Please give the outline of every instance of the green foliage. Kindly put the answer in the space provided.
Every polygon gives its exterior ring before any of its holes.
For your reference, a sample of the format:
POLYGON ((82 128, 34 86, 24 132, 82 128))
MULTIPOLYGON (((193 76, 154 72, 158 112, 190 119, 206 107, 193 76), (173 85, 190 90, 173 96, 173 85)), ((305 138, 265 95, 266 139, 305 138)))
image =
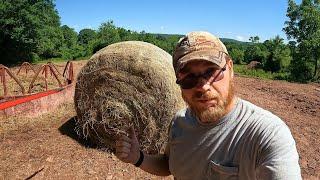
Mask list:
POLYGON ((85 55, 83 56, 88 56, 92 54, 92 52, 93 46, 92 48, 93 43, 95 40, 97 36, 97 32, 91 29, 86 29, 88 28, 80 30, 80 31, 78 35, 78 42, 79 46, 81 46, 84 50, 83 54, 85 55))
POLYGON ((291 55, 290 48, 284 44, 283 39, 279 37, 281 36, 276 36, 274 39, 268 40, 263 43, 266 48, 268 49, 269 53, 269 54, 264 60, 262 63, 263 65, 263 69, 267 71, 276 72, 281 71, 285 71, 288 67, 290 63, 292 58, 291 55))
POLYGON ((172 54, 172 52, 181 35, 171 35, 155 34, 147 33, 143 31, 139 33, 119 27, 116 27, 113 22, 114 21, 109 21, 107 22, 102 24, 99 28, 97 32, 96 38, 89 41, 88 42, 87 46, 83 46, 86 48, 87 54, 91 54, 96 52, 101 49, 111 44, 122 41, 134 41, 132 40, 148 42, 157 46, 163 49, 169 53, 172 54))
POLYGON ((244 51, 240 49, 234 48, 233 48, 229 50, 229 53, 232 59, 235 64, 242 64, 244 59, 244 51))
POLYGON ((78 42, 80 45, 84 45, 85 46, 89 44, 89 42, 95 39, 97 35, 95 31, 91 29, 86 29, 88 28, 84 29, 80 30, 80 31, 78 35, 78 42))
POLYGON ((302 0, 301 4, 297 5, 294 0, 289 0, 288 3, 287 15, 290 20, 285 22, 285 27, 282 29, 287 33, 288 38, 292 39, 291 44, 295 44, 294 51, 295 56, 293 56, 292 64, 290 66, 291 78, 295 79, 299 81, 304 81, 315 80, 320 79, 319 71, 320 57, 320 4, 319 0, 302 0))
POLYGON ((244 63, 245 55, 245 50, 251 45, 248 43, 234 40, 226 39, 222 38, 221 40, 225 45, 228 50, 229 54, 230 55, 232 59, 235 64, 240 64, 244 63))
POLYGON ((86 53, 83 46, 78 44, 78 34, 71 28, 65 25, 61 27, 61 29, 63 33, 63 43, 60 49, 60 53, 61 53, 60 57, 67 59, 75 59, 79 57, 82 57, 86 55, 86 53))
POLYGON ((262 69, 248 69, 246 65, 240 65, 234 64, 234 72, 242 76, 253 77, 257 77, 263 79, 283 80, 288 80, 288 73, 284 72, 278 73, 274 73, 266 71, 265 71, 262 69))
POLYGON ((63 25, 61 28, 63 35, 64 38, 63 45, 67 47, 67 48, 71 48, 71 49, 75 47, 77 44, 77 36, 78 36, 76 32, 71 28, 66 25, 63 25))
POLYGON ((259 43, 260 38, 257 36, 252 36, 249 38, 249 42, 250 41, 253 43, 259 43))
POLYGON ((308 62, 309 61, 304 58, 306 57, 302 57, 298 54, 297 53, 294 59, 296 60, 292 61, 289 67, 290 73, 290 80, 293 81, 303 82, 307 82, 311 80, 313 76, 312 73, 312 63, 308 62))
POLYGON ((257 61, 262 63, 269 55, 269 52, 266 47, 262 44, 253 44, 249 46, 248 46, 245 51, 244 54, 244 60, 246 63, 250 63, 252 61, 257 61))
POLYGON ((97 35, 97 40, 93 44, 92 51, 93 49, 92 53, 94 53, 100 49, 111 44, 118 42, 122 41, 121 40, 117 29, 113 22, 114 21, 109 21, 106 23, 102 23, 98 30, 97 35))
POLYGON ((35 1, 23 0, 16 0, 12 1, 8 0, 2 0, 0 3, 0 48, 1 46, 0 55, 3 64, 14 64, 20 61, 31 61, 43 56, 54 56, 58 54, 57 52, 62 35, 59 27, 60 25, 60 20, 57 12, 54 8, 53 0, 39 0, 35 1))

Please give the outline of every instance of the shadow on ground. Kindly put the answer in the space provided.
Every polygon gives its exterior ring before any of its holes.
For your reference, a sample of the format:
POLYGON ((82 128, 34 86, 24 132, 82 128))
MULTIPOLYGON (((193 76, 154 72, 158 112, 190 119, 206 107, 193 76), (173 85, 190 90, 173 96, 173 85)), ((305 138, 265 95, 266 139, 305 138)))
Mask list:
POLYGON ((61 134, 69 137, 76 141, 81 145, 90 148, 97 148, 97 145, 94 143, 89 140, 91 139, 86 139, 78 136, 78 135, 75 130, 76 124, 76 120, 75 122, 76 115, 68 120, 62 125, 58 128, 61 134))

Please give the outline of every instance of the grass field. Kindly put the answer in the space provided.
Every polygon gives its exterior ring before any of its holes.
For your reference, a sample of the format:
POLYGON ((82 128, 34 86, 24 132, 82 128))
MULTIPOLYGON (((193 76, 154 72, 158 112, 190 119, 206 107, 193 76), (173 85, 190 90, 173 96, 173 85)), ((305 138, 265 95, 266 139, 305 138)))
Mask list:
POLYGON ((250 77, 254 77, 263 79, 278 80, 287 80, 289 74, 287 73, 274 73, 265 71, 262 69, 251 69, 247 68, 247 65, 244 65, 234 64, 234 70, 236 74, 243 76, 250 77))

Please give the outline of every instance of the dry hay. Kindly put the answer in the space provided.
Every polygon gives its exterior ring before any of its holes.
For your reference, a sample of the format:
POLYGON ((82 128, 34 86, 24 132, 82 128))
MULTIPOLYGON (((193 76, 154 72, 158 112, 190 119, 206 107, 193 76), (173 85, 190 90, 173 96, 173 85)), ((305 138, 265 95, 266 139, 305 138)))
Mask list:
POLYGON ((248 69, 257 69, 261 68, 261 64, 262 65, 260 62, 256 61, 251 61, 247 66, 248 69))
POLYGON ((175 83, 175 76, 172 64, 171 56, 163 50, 151 44, 137 41, 128 41, 113 44, 102 49, 92 56, 88 62, 81 70, 77 78, 75 94, 75 106, 77 113, 77 124, 76 131, 82 136, 90 139, 96 143, 113 151, 114 147, 115 137, 120 133, 126 133, 131 126, 134 126, 137 133, 140 144, 143 150, 150 153, 157 153, 163 150, 163 146, 167 139, 167 134, 168 126, 176 111, 183 107, 180 90, 175 83))

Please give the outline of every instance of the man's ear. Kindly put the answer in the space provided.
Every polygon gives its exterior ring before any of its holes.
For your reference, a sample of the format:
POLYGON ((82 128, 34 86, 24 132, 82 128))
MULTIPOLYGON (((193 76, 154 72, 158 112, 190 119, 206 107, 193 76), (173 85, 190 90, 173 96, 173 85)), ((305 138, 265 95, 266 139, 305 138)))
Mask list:
POLYGON ((228 67, 231 74, 231 78, 235 77, 234 76, 233 65, 233 60, 231 58, 226 62, 228 63, 228 67))

